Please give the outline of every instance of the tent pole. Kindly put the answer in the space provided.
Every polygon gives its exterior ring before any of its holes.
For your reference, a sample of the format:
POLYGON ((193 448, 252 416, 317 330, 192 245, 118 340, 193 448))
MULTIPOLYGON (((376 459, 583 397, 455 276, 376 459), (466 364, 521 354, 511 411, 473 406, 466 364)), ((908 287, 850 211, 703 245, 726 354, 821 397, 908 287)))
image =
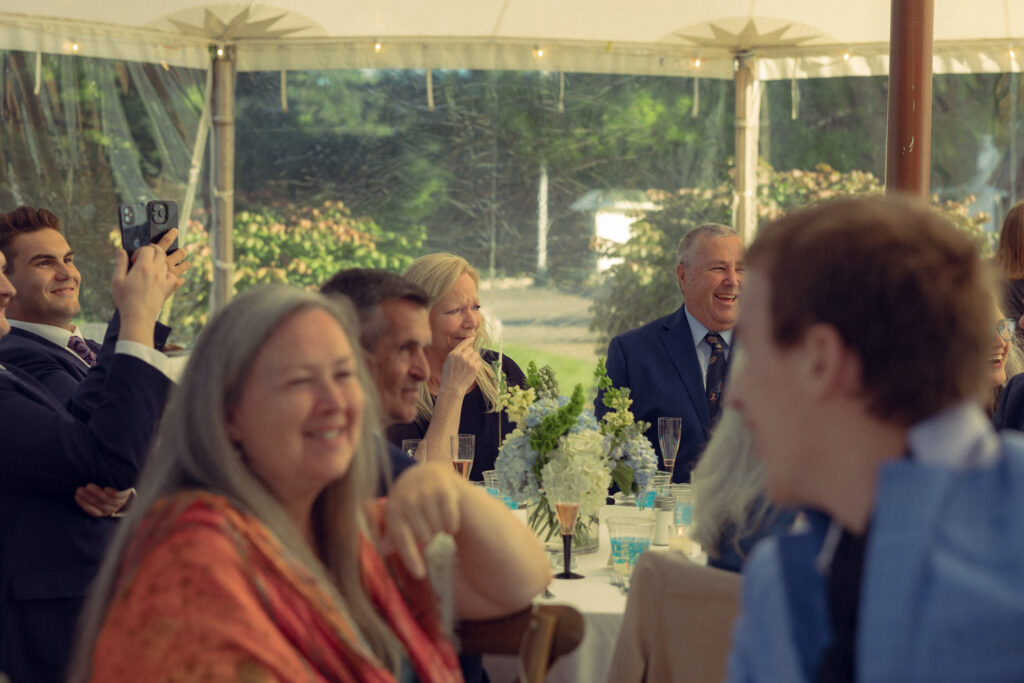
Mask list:
MULTIPOLYGON (((179 242, 183 243, 187 240, 189 231, 189 223, 203 160, 204 151, 208 142, 211 114, 211 104, 213 77, 213 67, 212 62, 207 71, 203 108, 197 128, 185 193, 181 205, 179 225, 179 242)), ((173 292, 166 302, 159 320, 166 325, 171 325, 174 296, 173 292)))
POLYGON ((753 241, 757 228, 757 176, 761 88, 760 82, 754 71, 754 57, 748 52, 736 54, 735 63, 735 176, 734 226, 745 244, 753 241))
POLYGON ((891 13, 886 172, 886 192, 909 192, 927 200, 930 193, 930 161, 932 94, 932 59, 934 0, 892 0, 891 13))
POLYGON ((202 110, 196 133, 187 183, 180 214, 181 224, 179 230, 179 237, 182 241, 186 238, 194 200, 203 162, 204 152, 207 146, 210 126, 213 85, 213 64, 207 71, 207 76, 202 110))
POLYGON ((215 313, 228 303, 233 295, 233 248, 232 241, 234 202, 234 146, 235 140, 234 105, 235 75, 233 46, 224 46, 214 60, 213 81, 214 187, 214 203, 213 224, 210 231, 213 263, 213 281, 210 299, 210 313, 215 313))

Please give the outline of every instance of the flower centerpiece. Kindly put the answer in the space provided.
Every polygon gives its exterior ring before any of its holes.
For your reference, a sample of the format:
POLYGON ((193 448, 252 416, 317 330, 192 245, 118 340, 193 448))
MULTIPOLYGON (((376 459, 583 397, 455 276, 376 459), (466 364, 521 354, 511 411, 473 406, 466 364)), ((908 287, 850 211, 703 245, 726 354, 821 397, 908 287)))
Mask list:
POLYGON ((500 403, 516 427, 502 442, 495 465, 501 488, 518 502, 534 502, 527 520, 543 541, 549 542, 559 531, 554 502, 579 502, 580 510, 573 542, 575 547, 596 546, 597 511, 604 503, 613 480, 624 492, 637 493, 649 487, 658 466, 651 443, 643 436, 647 424, 635 421, 630 409, 629 389, 613 389, 601 358, 595 371, 599 388, 604 390, 603 402, 610 410, 599 423, 590 409, 586 408, 583 387, 578 384, 569 398, 560 394, 554 371, 548 366, 538 369, 533 361, 527 366, 526 387, 506 386, 503 376, 498 372, 500 403))

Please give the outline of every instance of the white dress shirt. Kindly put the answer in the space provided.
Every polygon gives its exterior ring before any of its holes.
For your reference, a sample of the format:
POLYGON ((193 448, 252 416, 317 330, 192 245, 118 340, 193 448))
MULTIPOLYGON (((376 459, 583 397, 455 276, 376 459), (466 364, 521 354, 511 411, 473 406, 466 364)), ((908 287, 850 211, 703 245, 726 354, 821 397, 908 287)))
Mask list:
MULTIPOLYGON (((78 354, 68 347, 68 342, 73 335, 84 339, 80 333, 78 327, 73 324, 71 330, 56 326, 8 319, 10 325, 44 338, 62 348, 84 365, 89 366, 78 354)), ((135 357, 160 371, 169 378, 175 380, 174 374, 170 370, 168 358, 162 353, 153 348, 137 342, 129 341, 118 341, 115 347, 115 353, 121 353, 135 357)))

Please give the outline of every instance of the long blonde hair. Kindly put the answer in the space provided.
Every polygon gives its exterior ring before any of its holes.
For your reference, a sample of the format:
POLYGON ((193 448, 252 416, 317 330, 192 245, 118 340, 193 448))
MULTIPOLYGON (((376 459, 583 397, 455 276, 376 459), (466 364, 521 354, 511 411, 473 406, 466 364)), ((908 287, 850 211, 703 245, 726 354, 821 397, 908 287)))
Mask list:
MULTIPOLYGON (((405 278, 422 288, 430 298, 431 309, 452 290, 459 278, 468 273, 478 291, 480 282, 479 273, 463 258, 447 252, 439 252, 420 257, 407 267, 403 274, 405 278)), ((489 413, 497 406, 497 384, 494 371, 488 363, 482 363, 477 373, 476 382, 482 393, 489 413)), ((417 405, 417 419, 422 422, 429 422, 432 416, 434 400, 425 383, 420 387, 417 405)), ((486 318, 481 316, 481 325, 474 341, 474 348, 479 352, 489 341, 489 328, 486 318)))
POLYGON ((1003 276, 1007 279, 1019 279, 1024 278, 1024 202, 1019 202, 1008 211, 1003 222, 995 255, 995 259, 999 266, 1003 276))
POLYGON ((402 657, 400 644, 379 615, 362 587, 358 562, 360 532, 376 541, 376 535, 363 514, 368 492, 375 491, 385 462, 376 388, 360 356, 356 353, 357 375, 367 399, 359 445, 347 473, 322 491, 313 508, 313 525, 318 537, 318 554, 306 545, 300 532, 280 504, 239 457, 225 428, 227 417, 240 398, 254 358, 272 333, 294 314, 316 309, 330 313, 355 344, 360 336, 350 304, 284 285, 270 285, 247 291, 218 313, 204 329, 190 358, 179 387, 173 392, 151 454, 138 482, 139 497, 117 531, 83 609, 69 681, 84 681, 90 679, 92 653, 122 570, 122 563, 141 523, 157 501, 182 490, 203 489, 224 496, 238 509, 260 520, 277 539, 291 560, 306 566, 325 593, 331 595, 384 664, 397 672, 402 657))
POLYGON ((720 546, 723 534, 731 533, 735 551, 740 552, 740 541, 752 532, 762 527, 768 520, 769 515, 777 514, 764 497, 763 470, 761 463, 753 454, 751 437, 737 411, 726 407, 692 475, 694 502, 694 538, 710 553, 720 546))

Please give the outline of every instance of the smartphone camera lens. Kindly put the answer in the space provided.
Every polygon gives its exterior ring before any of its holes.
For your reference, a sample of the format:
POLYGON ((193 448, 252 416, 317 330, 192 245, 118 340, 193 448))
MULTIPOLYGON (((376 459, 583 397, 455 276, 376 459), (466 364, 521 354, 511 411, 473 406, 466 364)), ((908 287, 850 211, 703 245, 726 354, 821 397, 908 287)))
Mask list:
POLYGON ((166 223, 168 219, 167 205, 162 202, 155 202, 150 204, 149 213, 150 222, 155 225, 162 225, 166 223))

